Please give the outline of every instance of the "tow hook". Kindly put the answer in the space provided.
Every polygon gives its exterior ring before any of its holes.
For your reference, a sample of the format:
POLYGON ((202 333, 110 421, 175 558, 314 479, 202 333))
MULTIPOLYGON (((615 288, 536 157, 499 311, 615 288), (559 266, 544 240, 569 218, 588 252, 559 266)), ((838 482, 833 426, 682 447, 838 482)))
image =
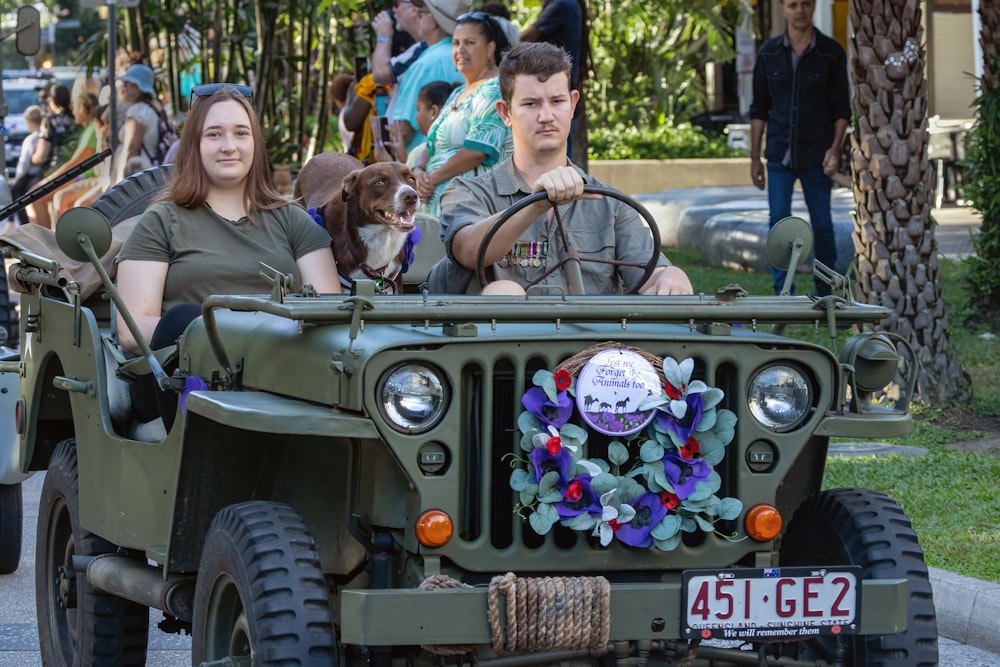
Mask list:
POLYGON ((76 570, 72 567, 63 565, 58 568, 58 575, 57 573, 59 605, 64 609, 75 609, 77 606, 77 575, 76 570))

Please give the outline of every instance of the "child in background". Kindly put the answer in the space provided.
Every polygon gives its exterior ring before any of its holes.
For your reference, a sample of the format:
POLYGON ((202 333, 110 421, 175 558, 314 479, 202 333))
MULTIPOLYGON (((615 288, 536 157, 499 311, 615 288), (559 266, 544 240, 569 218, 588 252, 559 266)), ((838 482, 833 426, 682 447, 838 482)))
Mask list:
MULTIPOLYGON (((39 141, 39 132, 44 114, 42 107, 35 105, 31 105, 22 112, 30 134, 22 141, 21 151, 16 168, 15 177, 10 186, 12 198, 16 199, 26 193, 36 183, 41 179, 44 171, 43 165, 31 165, 31 158, 39 141)), ((17 213, 17 222, 13 219, 8 219, 3 229, 3 234, 11 231, 19 224, 28 224, 29 220, 26 208, 17 213)))
MULTIPOLYGON (((420 133, 426 136, 430 127, 439 114, 444 104, 457 84, 445 81, 433 81, 423 86, 418 93, 416 118, 420 133)), ((400 161, 405 163, 412 168, 426 151, 426 145, 421 143, 408 153, 397 124, 391 124, 388 140, 381 144, 376 141, 375 152, 378 161, 393 161, 393 155, 400 161)))

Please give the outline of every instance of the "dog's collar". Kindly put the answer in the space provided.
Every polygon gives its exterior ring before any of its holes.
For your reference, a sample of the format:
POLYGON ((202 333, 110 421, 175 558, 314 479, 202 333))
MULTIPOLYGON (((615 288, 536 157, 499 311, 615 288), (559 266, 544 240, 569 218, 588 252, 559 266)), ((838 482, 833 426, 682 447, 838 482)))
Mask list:
POLYGON ((324 207, 320 206, 321 207, 313 207, 306 210, 306 211, 314 221, 321 227, 325 229, 325 224, 323 218, 324 211, 324 207))

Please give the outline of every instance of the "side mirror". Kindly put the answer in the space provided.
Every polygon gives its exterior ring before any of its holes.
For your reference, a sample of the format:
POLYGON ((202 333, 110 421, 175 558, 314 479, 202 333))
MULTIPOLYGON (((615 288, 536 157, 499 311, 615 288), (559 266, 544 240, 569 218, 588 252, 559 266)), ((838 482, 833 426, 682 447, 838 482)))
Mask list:
POLYGON ((803 219, 792 215, 777 222, 771 229, 768 235, 766 247, 767 258, 774 267, 788 272, 781 294, 789 295, 796 268, 807 259, 812 249, 813 241, 813 233, 809 224, 803 219))
POLYGON ((40 48, 40 15, 38 9, 32 6, 20 6, 17 13, 18 18, 16 30, 16 49, 19 54, 27 56, 33 56, 37 54, 40 48))
POLYGON ((104 255, 110 249, 112 242, 112 234, 110 226, 106 218, 98 211, 89 207, 74 207, 67 211, 59 218, 55 233, 57 243, 60 249, 64 254, 77 261, 86 262, 90 261, 90 256, 80 243, 81 236, 86 236, 89 240, 94 252, 98 258, 104 255))

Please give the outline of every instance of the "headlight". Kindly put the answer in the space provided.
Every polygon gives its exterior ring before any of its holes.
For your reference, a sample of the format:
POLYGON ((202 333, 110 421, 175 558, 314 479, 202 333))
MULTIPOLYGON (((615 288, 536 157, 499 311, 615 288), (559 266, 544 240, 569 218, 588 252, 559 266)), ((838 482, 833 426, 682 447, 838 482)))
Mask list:
POLYGON ((430 429, 440 421, 446 407, 446 391, 444 383, 436 370, 421 364, 404 364, 394 368, 383 376, 379 393, 381 409, 391 425, 402 431, 410 433, 419 433, 430 429))
POLYGON ((806 416, 812 404, 812 388, 803 373, 793 366, 785 365, 773 365, 760 370, 751 380, 748 391, 748 406, 755 419, 766 427, 778 431, 786 431, 801 423, 806 416))

